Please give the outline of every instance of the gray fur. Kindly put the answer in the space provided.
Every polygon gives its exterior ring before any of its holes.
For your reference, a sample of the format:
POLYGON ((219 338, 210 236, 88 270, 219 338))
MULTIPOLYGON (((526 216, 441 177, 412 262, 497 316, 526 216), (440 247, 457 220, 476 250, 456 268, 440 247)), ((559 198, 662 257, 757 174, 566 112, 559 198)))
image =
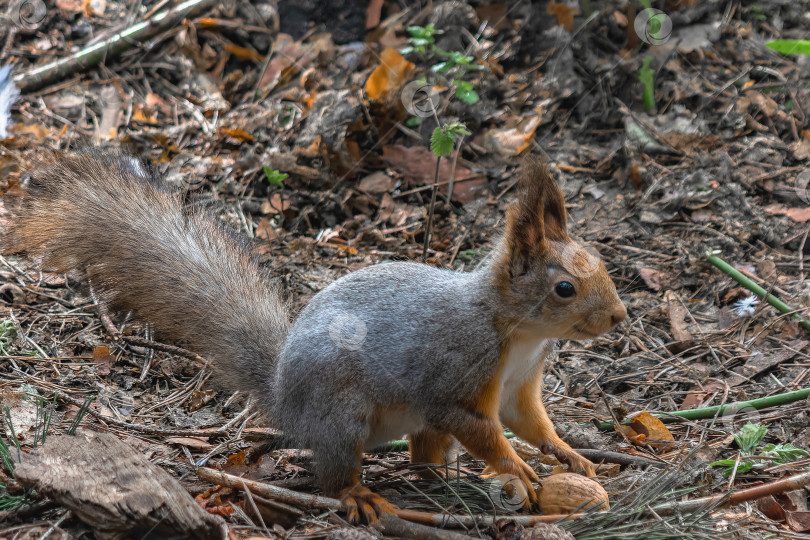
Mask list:
MULTIPOLYGON (((421 426, 444 427, 451 421, 451 412, 494 376, 499 360, 499 340, 492 322, 495 314, 491 278, 486 267, 474 273, 459 273, 419 264, 398 262, 371 266, 345 276, 317 294, 301 313, 291 330, 278 362, 273 416, 279 428, 292 436, 299 445, 314 449, 324 478, 341 477, 335 472, 355 466, 356 458, 352 449, 359 443, 366 448, 386 441, 372 435, 369 423, 376 407, 406 406, 421 426), (335 321, 357 317, 366 325, 366 336, 359 348, 341 346, 329 329, 335 321)), ((396 437, 408 431, 394 431, 396 437)))

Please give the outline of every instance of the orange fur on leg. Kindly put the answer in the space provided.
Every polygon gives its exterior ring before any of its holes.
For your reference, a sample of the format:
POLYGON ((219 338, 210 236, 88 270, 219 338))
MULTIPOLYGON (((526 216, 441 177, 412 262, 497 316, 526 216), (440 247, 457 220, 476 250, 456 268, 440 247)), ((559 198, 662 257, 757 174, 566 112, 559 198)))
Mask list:
POLYGON ((448 433, 430 429, 426 429, 410 437, 410 459, 411 463, 424 463, 445 464, 445 454, 450 447, 453 441, 453 437, 448 433))
POLYGON ((582 471, 589 476, 595 476, 594 464, 580 455, 558 436, 552 422, 548 416, 542 402, 543 366, 541 362, 535 372, 518 390, 517 403, 518 418, 509 421, 508 426, 517 436, 546 453, 552 454, 561 462, 569 464, 571 471, 576 472, 582 471))
POLYGON ((528 508, 537 503, 537 497, 532 482, 539 481, 538 476, 530 466, 518 456, 504 435, 502 426, 499 421, 470 413, 452 433, 468 451, 477 457, 484 460, 490 468, 499 474, 507 474, 518 478, 526 488, 528 497, 524 505, 528 508))

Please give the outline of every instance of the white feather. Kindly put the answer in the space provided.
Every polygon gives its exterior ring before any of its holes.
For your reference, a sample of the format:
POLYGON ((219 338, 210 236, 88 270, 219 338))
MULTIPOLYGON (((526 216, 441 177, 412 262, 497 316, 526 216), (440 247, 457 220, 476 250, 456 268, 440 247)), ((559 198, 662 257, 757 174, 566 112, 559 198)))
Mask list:
POLYGON ((752 296, 736 301, 731 311, 739 317, 750 316, 755 313, 755 306, 760 303, 756 295, 751 295, 752 296))
POLYGON ((11 79, 11 65, 0 67, 0 139, 8 137, 7 129, 10 122, 10 110, 12 105, 19 96, 19 90, 11 79))

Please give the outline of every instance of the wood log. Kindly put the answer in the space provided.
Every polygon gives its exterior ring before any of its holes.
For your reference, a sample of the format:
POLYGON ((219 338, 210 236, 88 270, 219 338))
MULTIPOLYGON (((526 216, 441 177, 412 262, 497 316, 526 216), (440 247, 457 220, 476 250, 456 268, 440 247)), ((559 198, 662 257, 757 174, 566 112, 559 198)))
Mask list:
POLYGON ((45 445, 23 456, 22 461, 15 469, 16 479, 25 486, 35 488, 39 493, 52 499, 69 510, 94 529, 99 538, 114 540, 129 538, 170 538, 225 539, 227 534, 224 522, 220 518, 204 511, 175 479, 136 450, 111 434, 83 431, 75 435, 57 435, 49 437, 45 445))

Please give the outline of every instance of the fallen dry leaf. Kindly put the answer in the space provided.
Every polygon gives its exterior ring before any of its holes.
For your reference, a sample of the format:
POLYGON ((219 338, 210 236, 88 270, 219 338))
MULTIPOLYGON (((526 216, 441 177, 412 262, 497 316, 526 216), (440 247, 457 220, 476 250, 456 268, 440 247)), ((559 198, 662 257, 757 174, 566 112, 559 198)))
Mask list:
POLYGON ((110 353, 109 347, 104 346, 94 348, 93 353, 93 361, 96 365, 96 373, 101 376, 105 376, 110 374, 111 365, 115 358, 110 353))
POLYGON ((476 138, 476 142, 480 144, 489 151, 497 155, 505 157, 513 157, 518 155, 525 151, 529 146, 534 137, 537 126, 540 124, 541 118, 539 115, 532 115, 522 120, 517 126, 506 128, 494 128, 484 132, 476 138))
POLYGON ((365 89, 370 99, 379 101, 385 98, 389 91, 399 88, 416 65, 406 60, 395 48, 385 48, 381 54, 381 63, 373 70, 366 83, 365 89))
MULTIPOLYGON (((278 237, 278 233, 276 231, 273 227, 269 219, 265 217, 260 219, 256 227, 255 234, 258 238, 268 241, 274 240, 278 237)), ((270 204, 266 202, 262 204, 270 204)))
POLYGON ((194 450, 201 451, 209 450, 214 447, 205 439, 194 437, 170 437, 165 440, 171 444, 175 444, 185 446, 194 450))
POLYGON ((662 447, 666 447, 666 445, 657 445, 654 441, 674 441, 674 437, 669 431, 660 419, 656 418, 646 411, 643 411, 632 419, 629 426, 621 426, 630 439, 635 443, 644 442, 655 448, 662 447))
POLYGON ((787 208, 779 204, 771 204, 764 208, 765 211, 773 215, 777 215, 781 214, 786 216, 799 223, 804 223, 810 220, 810 207, 804 208, 787 208))
POLYGON ((263 201, 260 207, 260 211, 265 215, 270 214, 274 215, 286 211, 290 206, 290 200, 275 192, 268 200, 263 201))
POLYGON ((664 296, 668 306, 669 316, 671 332, 673 337, 676 341, 688 341, 693 339, 693 336, 687 331, 686 327, 685 318, 688 313, 676 295, 673 291, 667 291, 664 296))
MULTIPOLYGON (((408 147, 397 145, 383 147, 383 160, 390 166, 398 171, 408 182, 411 187, 433 184, 437 158, 424 146, 408 147)), ((467 168, 457 164, 454 176, 453 200, 462 204, 466 204, 477 197, 477 188, 483 185, 486 181, 485 175, 474 172, 467 168)), ((448 182, 454 153, 441 160, 439 176, 439 183, 448 182)), ((447 192, 447 183, 440 185, 439 191, 443 194, 447 192)))
POLYGON ((661 290, 661 277, 660 273, 656 270, 647 268, 643 268, 639 270, 639 274, 642 279, 649 288, 657 292, 661 290))

